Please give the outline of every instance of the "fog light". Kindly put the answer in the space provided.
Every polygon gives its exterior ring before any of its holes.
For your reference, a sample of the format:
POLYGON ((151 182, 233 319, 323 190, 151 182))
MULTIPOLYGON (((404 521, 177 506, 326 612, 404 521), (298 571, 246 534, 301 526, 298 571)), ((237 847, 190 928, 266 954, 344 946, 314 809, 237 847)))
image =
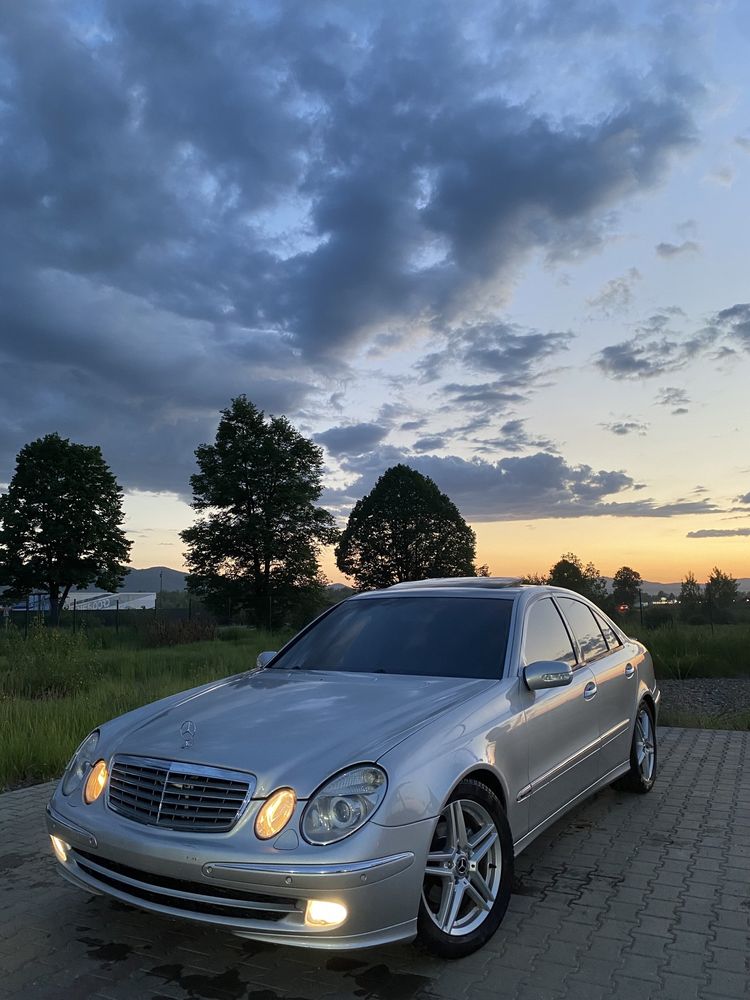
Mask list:
POLYGON ((86 782, 84 790, 84 800, 89 805, 99 798, 105 787, 108 775, 106 764, 102 759, 93 765, 86 782))
POLYGON ((67 860, 67 851, 69 850, 70 846, 59 838, 50 834, 50 838, 53 850, 58 860, 64 864, 67 860))
POLYGON ((342 904, 334 902, 317 900, 308 900, 305 917, 305 925, 315 927, 326 927, 331 928, 339 926, 346 920, 348 912, 346 907, 342 904))
POLYGON ((282 831, 293 815, 296 803, 296 795, 292 788, 282 788, 273 793, 264 803, 258 813, 255 824, 255 833, 261 839, 266 840, 276 835, 282 831))

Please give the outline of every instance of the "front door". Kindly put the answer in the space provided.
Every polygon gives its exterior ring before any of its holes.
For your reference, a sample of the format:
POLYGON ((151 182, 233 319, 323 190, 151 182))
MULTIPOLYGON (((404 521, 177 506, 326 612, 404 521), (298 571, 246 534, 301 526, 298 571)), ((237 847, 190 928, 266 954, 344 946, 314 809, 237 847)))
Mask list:
POLYGON ((587 666, 578 664, 570 636, 557 608, 551 598, 543 597, 531 604, 527 611, 523 642, 523 666, 541 660, 559 660, 570 664, 574 669, 572 683, 565 687, 530 692, 521 681, 529 759, 529 826, 532 831, 596 781, 599 773, 598 750, 600 733, 595 702, 595 685, 593 673, 587 666))

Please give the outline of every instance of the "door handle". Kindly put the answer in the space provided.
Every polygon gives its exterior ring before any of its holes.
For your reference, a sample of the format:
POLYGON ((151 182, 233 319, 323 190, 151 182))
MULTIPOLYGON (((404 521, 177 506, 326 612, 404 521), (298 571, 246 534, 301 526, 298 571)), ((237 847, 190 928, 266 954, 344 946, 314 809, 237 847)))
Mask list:
POLYGON ((625 676, 628 678, 632 678, 635 673, 635 668, 632 663, 628 663, 625 668, 625 676))
POLYGON ((592 682, 587 683, 584 690, 584 696, 583 694, 585 700, 590 700, 594 698, 597 692, 597 686, 595 682, 591 681, 592 682))

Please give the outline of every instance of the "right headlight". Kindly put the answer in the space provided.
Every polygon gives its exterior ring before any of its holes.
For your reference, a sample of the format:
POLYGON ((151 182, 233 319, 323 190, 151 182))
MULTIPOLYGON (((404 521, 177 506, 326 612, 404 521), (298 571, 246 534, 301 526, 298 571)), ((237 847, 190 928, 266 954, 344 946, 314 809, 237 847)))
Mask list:
POLYGON ((62 794, 69 795, 79 787, 90 769, 97 760, 95 753, 99 740, 99 731, 95 730, 87 736, 76 751, 67 767, 62 780, 62 794))
POLYGON ((370 819, 384 798, 387 787, 387 776, 381 768, 371 763, 350 768, 330 780, 318 790, 308 803, 303 814, 301 827, 304 838, 311 844, 326 845, 339 841, 356 831, 370 819))

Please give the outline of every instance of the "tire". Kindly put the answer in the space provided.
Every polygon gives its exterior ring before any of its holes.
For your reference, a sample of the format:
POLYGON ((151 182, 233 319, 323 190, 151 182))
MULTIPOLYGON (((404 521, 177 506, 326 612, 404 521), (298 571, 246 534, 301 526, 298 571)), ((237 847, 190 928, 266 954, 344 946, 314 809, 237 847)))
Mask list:
POLYGON ((510 901, 514 856, 511 832, 501 801, 487 786, 474 779, 465 779, 458 784, 438 818, 430 847, 418 915, 418 940, 429 951, 443 959, 458 959, 470 954, 485 944, 500 925, 510 901))
POLYGON ((641 794, 649 792, 656 781, 658 756, 656 728, 653 709, 643 700, 638 707, 630 755, 630 770, 613 784, 616 788, 641 794))

